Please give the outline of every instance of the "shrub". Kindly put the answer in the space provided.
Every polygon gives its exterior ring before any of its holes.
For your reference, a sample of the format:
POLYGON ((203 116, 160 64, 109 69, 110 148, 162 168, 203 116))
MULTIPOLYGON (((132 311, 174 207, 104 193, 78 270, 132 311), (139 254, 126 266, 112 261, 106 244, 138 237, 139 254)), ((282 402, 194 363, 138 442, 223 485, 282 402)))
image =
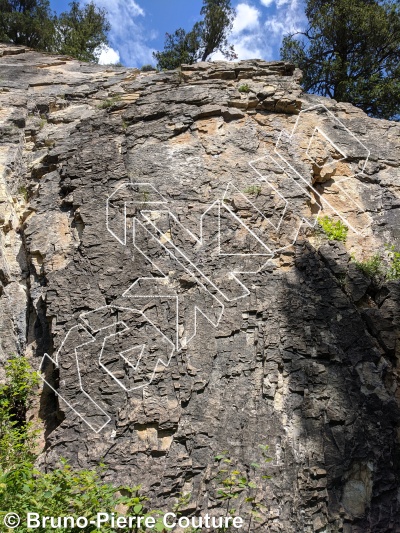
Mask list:
MULTIPOLYGON (((95 517, 98 512, 114 512, 119 505, 123 505, 129 514, 145 518, 153 514, 156 521, 155 531, 163 531, 162 519, 158 517, 159 511, 146 511, 146 498, 139 493, 140 487, 115 486, 103 482, 101 476, 106 466, 101 465, 96 469, 84 469, 76 472, 63 458, 59 468, 47 473, 43 473, 35 468, 34 463, 36 456, 33 450, 36 444, 36 434, 25 418, 26 411, 30 405, 32 393, 40 377, 33 371, 24 357, 10 359, 5 366, 7 383, 0 388, 0 524, 8 513, 16 513, 22 518, 29 512, 45 516, 62 517, 66 516, 79 517, 86 517, 89 521, 95 517)), ((62 530, 67 533, 88 532, 98 531, 95 525, 89 524, 85 529, 68 527, 62 530)), ((18 528, 19 533, 26 533, 31 530, 23 520, 18 528)), ((116 530, 109 524, 103 524, 102 531, 111 533, 116 530)), ((47 527, 37 527, 38 533, 46 533, 47 527)), ((142 527, 137 527, 134 531, 145 531, 144 522, 142 527)))
POLYGON ((244 193, 247 194, 258 196, 261 192, 261 186, 257 185, 251 185, 244 190, 244 193))
MULTIPOLYGON (((266 465, 273 459, 268 455, 269 445, 259 445, 261 452, 261 464, 253 462, 250 466, 247 472, 243 472, 238 469, 237 462, 229 456, 227 450, 214 457, 219 467, 215 477, 216 484, 216 499, 225 503, 226 516, 233 515, 238 511, 232 507, 235 500, 241 499, 241 503, 248 508, 241 510, 241 516, 247 518, 249 525, 249 532, 253 521, 265 521, 265 517, 267 509, 265 505, 259 500, 258 494, 262 487, 254 481, 258 472, 258 482, 271 478, 265 473, 266 465)), ((222 531, 231 531, 230 527, 227 528, 222 531)))
POLYGON ((376 282, 386 280, 400 280, 400 252, 396 250, 394 245, 387 244, 385 247, 386 253, 377 253, 363 261, 357 261, 352 255, 352 260, 361 271, 376 282))
POLYGON ((120 96, 115 96, 115 97, 107 99, 100 103, 97 107, 100 109, 107 109, 112 107, 118 102, 122 99, 121 98, 120 96))
POLYGON ((250 88, 248 84, 243 84, 238 88, 239 92, 244 93, 248 93, 250 92, 250 88))
POLYGON ((340 220, 336 222, 328 216, 325 216, 321 219, 318 218, 318 222, 324 232, 330 240, 335 240, 345 242, 347 237, 348 227, 343 223, 340 220))
POLYGON ((357 261, 353 256, 351 260, 355 263, 356 267, 360 270, 366 275, 371 278, 379 279, 380 277, 384 275, 384 265, 382 256, 378 253, 367 259, 363 261, 357 261))
POLYGON ((145 64, 147 65, 143 65, 140 69, 142 72, 146 72, 155 71, 156 69, 153 65, 149 64, 145 64))
POLYGON ((18 193, 24 198, 25 202, 27 202, 29 198, 29 194, 27 188, 24 186, 20 186, 18 189, 18 193))
MULTIPOLYGON (((10 359, 5 366, 7 384, 0 386, 0 479, 12 466, 32 461, 35 457, 33 451, 35 440, 35 434, 30 423, 26 423, 26 412, 31 404, 31 394, 39 380, 38 375, 32 371, 28 362, 25 358, 20 357, 10 359)), ((0 497, 3 489, 0 481, 0 497)))
POLYGON ((37 385, 40 379, 37 373, 32 371, 30 364, 24 357, 13 357, 6 362, 5 369, 7 383, 0 386, 0 412, 4 413, 8 413, 10 417, 21 423, 25 420, 26 410, 31 406, 32 391, 37 385))
POLYGON ((387 254, 388 256, 388 260, 389 264, 386 276, 387 280, 396 280, 400 279, 400 252, 396 250, 394 245, 386 245, 387 254))

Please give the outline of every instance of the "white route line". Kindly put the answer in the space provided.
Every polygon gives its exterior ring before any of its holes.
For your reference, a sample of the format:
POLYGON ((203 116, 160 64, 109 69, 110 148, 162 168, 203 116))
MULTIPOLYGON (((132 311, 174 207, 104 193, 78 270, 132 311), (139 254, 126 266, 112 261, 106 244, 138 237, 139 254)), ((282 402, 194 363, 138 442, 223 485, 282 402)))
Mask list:
POLYGON ((164 204, 168 204, 168 202, 155 188, 152 184, 148 183, 138 183, 136 184, 130 183, 120 185, 107 199, 106 206, 106 225, 107 229, 113 236, 117 240, 123 245, 127 245, 127 214, 126 210, 127 204, 137 204, 141 205, 145 204, 147 205, 151 204, 155 205, 164 204), (110 202, 122 189, 129 188, 134 190, 130 192, 140 193, 144 194, 148 191, 143 191, 135 190, 142 186, 151 188, 155 194, 159 196, 163 200, 155 201, 149 201, 144 199, 126 200, 124 203, 124 230, 123 232, 124 236, 122 240, 117 236, 109 226, 110 210, 110 202))
MULTIPOLYGON (((220 225, 218 233, 218 251, 220 256, 233 256, 244 257, 261 256, 270 258, 263 265, 255 270, 233 270, 230 272, 231 278, 236 280, 239 285, 244 289, 245 294, 234 298, 228 298, 225 293, 196 265, 191 260, 180 248, 176 246, 172 240, 168 240, 169 245, 174 249, 174 252, 183 258, 189 264, 193 271, 188 269, 165 245, 158 240, 159 244, 173 257, 177 260, 182 267, 189 273, 193 275, 194 271, 208 283, 227 301, 231 302, 249 295, 250 293, 249 289, 237 278, 236 274, 254 274, 260 271, 268 262, 273 255, 271 251, 255 233, 247 227, 239 217, 224 204, 223 206, 237 222, 238 222, 264 247, 267 253, 263 254, 222 254, 220 251, 220 225)), ((217 200, 202 214, 200 221, 200 230, 201 238, 197 240, 199 244, 205 244, 202 237, 203 229, 202 219, 212 207, 217 206, 219 212, 218 219, 220 224, 220 214, 221 202, 217 200)), ((164 233, 147 215, 148 212, 144 211, 142 214, 146 220, 155 230, 161 237, 164 233)), ((168 211, 157 211, 157 213, 162 213, 166 214, 175 220, 176 224, 192 235, 179 221, 173 214, 168 211)))
MULTIPOLYGON (((195 313, 194 328, 195 333, 185 342, 189 343, 194 338, 197 332, 197 311, 202 314, 213 327, 218 327, 219 324, 224 312, 225 306, 214 294, 210 292, 204 283, 175 256, 164 244, 137 219, 135 219, 134 226, 139 225, 143 231, 149 235, 150 239, 154 239, 167 253, 169 255, 208 293, 221 309, 220 315, 215 323, 198 307, 196 305, 194 309, 195 313)), ((146 256, 143 251, 139 248, 135 241, 134 245, 136 249, 140 251, 146 258, 153 265, 161 272, 151 259, 146 256)), ((218 291, 220 290, 203 274, 199 271, 202 277, 218 291)), ((160 298, 164 295, 152 295, 151 298, 160 298)), ((179 316, 177 313, 177 338, 178 336, 178 322, 179 316)), ((155 228, 157 232, 162 233, 159 229, 152 224, 155 228)), ((139 278, 133 285, 140 280, 149 278, 139 278)), ((125 291, 124 295, 128 296, 127 291, 125 291)), ((178 296, 176 294, 177 301, 179 306, 178 296)), ((188 263, 192 263, 188 259, 188 263)))
MULTIPOLYGON (((117 382, 121 388, 127 392, 143 387, 151 383, 159 366, 168 367, 174 354, 185 347, 197 335, 197 318, 199 313, 214 327, 218 327, 224 313, 225 306, 208 287, 210 286, 228 302, 233 302, 250 294, 250 290, 237 278, 238 274, 254 274, 260 272, 272 258, 295 243, 303 223, 313 228, 317 223, 319 214, 325 205, 332 211, 358 235, 358 231, 293 167, 278 150, 284 136, 292 143, 303 113, 321 109, 352 137, 367 153, 362 169, 351 177, 362 174, 370 156, 370 151, 336 116, 323 105, 318 104, 300 112, 291 133, 281 131, 274 149, 282 164, 269 154, 249 162, 249 165, 257 175, 257 180, 262 183, 266 183, 284 203, 278 223, 274 223, 263 215, 256 205, 231 182, 227 187, 222 199, 215 200, 202 214, 199 221, 199 238, 186 228, 170 210, 140 210, 140 214, 156 233, 151 232, 137 217, 133 217, 132 238, 133 247, 161 274, 160 278, 146 277, 137 279, 121 296, 126 298, 174 299, 176 316, 176 339, 174 343, 147 317, 145 313, 133 308, 115 305, 103 306, 80 315, 79 319, 84 325, 73 326, 67 333, 56 354, 55 360, 45 353, 40 368, 44 367, 45 361, 49 360, 59 369, 59 356, 72 332, 81 328, 90 340, 73 348, 78 379, 79 390, 89 401, 104 423, 97 427, 81 413, 67 400, 41 375, 42 379, 94 432, 99 433, 112 419, 91 396, 84 390, 78 356, 78 349, 94 343, 96 339, 86 327, 94 333, 100 333, 111 327, 121 325, 124 329, 103 337, 101 350, 98 357, 99 366, 117 382), (128 388, 108 369, 102 360, 104 350, 108 340, 124 334, 132 329, 121 319, 106 326, 93 329, 86 316, 105 310, 123 310, 140 316, 153 327, 170 349, 167 359, 158 356, 149 383, 128 388), (163 236, 162 231, 152 220, 153 213, 168 215, 178 227, 199 245, 203 245, 204 218, 214 207, 218 207, 218 257, 268 257, 265 263, 253 270, 232 270, 229 274, 230 279, 234 279, 245 291, 244 295, 230 299, 171 239, 166 240, 167 246, 156 235, 163 236), (272 250, 232 209, 224 203, 229 190, 234 189, 251 205, 253 210, 277 232, 280 231, 284 220, 289 211, 290 202, 268 178, 255 167, 256 163, 269 158, 302 192, 307 198, 312 198, 310 191, 320 200, 319 212, 313 224, 303 216, 299 216, 300 222, 292 243, 272 250), (180 346, 179 339, 179 321, 180 297, 177 293, 169 294, 160 293, 150 294, 140 287, 140 283, 152 283, 152 289, 158 290, 158 281, 166 283, 168 278, 137 244, 136 237, 139 228, 159 246, 191 276, 199 286, 209 294, 219 310, 219 315, 213 320, 198 306, 194 305, 194 334, 180 346), (221 207, 259 243, 266 253, 222 253, 221 248, 221 207), (292 173, 303 182, 303 186, 290 174, 292 173)), ((106 200, 106 226, 111 235, 122 245, 127 246, 127 204, 138 204, 143 206, 169 204, 151 183, 127 183, 119 186, 106 200), (110 216, 119 217, 118 208, 111 203, 115 200, 120 200, 123 204, 122 238, 114 230, 120 219, 115 220, 110 216), (150 201, 146 198, 149 189, 159 199, 150 201), (131 198, 117 198, 125 190, 131 198), (142 193, 143 198, 137 198, 142 193)), ((345 152, 338 147, 318 125, 314 130, 306 151, 307 156, 320 168, 334 164, 348 157, 345 152), (320 166, 309 153, 317 132, 343 157, 320 166)), ((144 355, 146 344, 141 343, 120 352, 119 356, 136 372, 144 355), (135 365, 127 357, 127 353, 140 349, 135 365)), ((361 208, 339 184, 351 179, 346 177, 334 184, 361 210, 361 208)))

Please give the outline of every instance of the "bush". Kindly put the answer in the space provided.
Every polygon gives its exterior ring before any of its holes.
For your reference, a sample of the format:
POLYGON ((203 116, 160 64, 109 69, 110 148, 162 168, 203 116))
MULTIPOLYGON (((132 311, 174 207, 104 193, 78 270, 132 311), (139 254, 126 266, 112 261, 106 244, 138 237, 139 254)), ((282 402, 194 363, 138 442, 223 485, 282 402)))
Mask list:
MULTIPOLYGON (((0 387, 0 478, 12 467, 21 463, 33 461, 35 457, 33 451, 35 440, 35 434, 30 424, 26 422, 26 412, 31 403, 31 393, 37 384, 39 379, 38 375, 32 371, 29 364, 25 358, 12 358, 7 363, 5 368, 7 383, 0 387)), ((0 481, 0 498, 1 496, 2 486, 0 481)))
POLYGON ((118 96, 111 98, 107 99, 100 103, 97 107, 100 109, 107 109, 112 107, 118 102, 122 99, 121 98, 120 96, 118 96))
MULTIPOLYGON (((225 505, 225 516, 234 515, 239 509, 232 507, 236 500, 241 508, 241 516, 246 519, 249 525, 248 531, 251 531, 250 527, 253 522, 265 522, 267 512, 267 508, 258 497, 259 492, 263 490, 262 483, 271 478, 266 473, 266 466, 273 459, 268 455, 269 445, 259 445, 261 456, 261 464, 253 462, 246 472, 241 471, 236 461, 229 456, 227 450, 221 453, 214 458, 218 465, 218 470, 214 479, 216 483, 215 499, 225 505)), ((232 530, 229 526, 225 531, 230 531, 232 530)))
MULTIPOLYGON (((26 411, 30 405, 30 397, 39 380, 38 374, 33 372, 26 358, 21 357, 11 359, 5 364, 7 383, 0 388, 0 524, 7 513, 16 513, 23 518, 28 512, 37 513, 41 516, 63 517, 68 516, 77 518, 83 516, 90 520, 99 512, 114 512, 119 505, 124 505, 127 513, 145 518, 151 515, 158 515, 157 511, 146 511, 145 506, 146 498, 139 493, 140 487, 115 486, 102 482, 101 475, 105 469, 104 464, 93 470, 87 469, 76 471, 63 459, 59 468, 47 473, 37 470, 34 465, 36 457, 34 450, 36 443, 36 433, 25 419, 26 411)), ((70 526, 62 530, 67 533, 88 532, 97 531, 96 526, 89 524, 85 529, 70 526)), ((155 531, 163 531, 162 519, 155 516, 156 522, 155 531)), ((19 533, 30 532, 23 520, 18 528, 19 533)), ((115 531, 110 524, 104 524, 101 530, 107 533, 115 531)), ((43 533, 49 528, 37 527, 38 533, 43 533)), ((137 527, 135 531, 145 531, 144 523, 142 527, 137 527)))
POLYGON ((261 190, 262 190, 260 185, 252 185, 248 187, 244 190, 245 195, 246 194, 258 196, 261 192, 261 190))
POLYGON ((155 71, 156 69, 153 65, 149 64, 145 64, 147 65, 143 65, 140 69, 142 72, 146 72, 155 71))
POLYGON ((357 268, 363 272, 366 275, 371 278, 379 279, 380 277, 384 275, 384 265, 382 256, 380 254, 376 254, 371 257, 363 261, 357 261, 353 256, 352 260, 355 264, 357 268))
POLYGON ((343 224, 340 220, 336 222, 328 216, 325 216, 321 219, 317 220, 323 231, 327 235, 328 239, 340 241, 345 242, 347 238, 348 228, 345 224, 343 224))
POLYGON ((242 85, 238 88, 239 92, 244 93, 248 93, 250 92, 250 88, 248 84, 244 84, 242 85))
POLYGON ((18 189, 18 193, 24 198, 25 202, 27 202, 29 198, 29 194, 27 188, 24 186, 20 186, 18 189))
POLYGON ((396 280, 400 279, 400 252, 396 250, 394 245, 386 245, 386 248, 388 257, 389 265, 386 277, 389 280, 396 280))
POLYGON ((352 260, 361 271, 376 282, 383 281, 396 280, 400 280, 400 252, 396 250, 395 246, 387 244, 385 247, 386 253, 377 253, 363 261, 357 261, 352 255, 352 260))

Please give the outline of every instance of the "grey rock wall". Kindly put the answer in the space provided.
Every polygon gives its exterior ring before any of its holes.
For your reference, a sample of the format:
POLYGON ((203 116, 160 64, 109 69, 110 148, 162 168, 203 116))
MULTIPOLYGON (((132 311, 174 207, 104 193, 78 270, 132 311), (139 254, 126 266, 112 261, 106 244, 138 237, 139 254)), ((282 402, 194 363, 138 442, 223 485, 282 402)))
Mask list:
POLYGON ((28 356, 36 368, 42 367, 46 381, 36 415, 43 422, 42 468, 51 468, 63 456, 77 467, 92 466, 103 460, 109 467, 107 480, 141 485, 159 506, 170 507, 181 493, 193 493, 187 512, 198 513, 218 507, 213 486, 216 454, 226 449, 245 472, 260 456, 259 444, 270 444, 269 482, 258 480, 269 515, 257 531, 373 533, 400 532, 399 492, 400 486, 398 370, 399 366, 400 282, 391 280, 378 287, 357 269, 350 255, 362 261, 389 244, 400 246, 400 125, 370 118, 350 105, 300 93, 300 73, 283 62, 199 63, 176 72, 144 73, 131 69, 84 64, 68 58, 40 54, 24 48, 0 46, 0 355, 3 361, 12 353, 28 356), (350 229, 345 244, 327 240, 316 229, 317 214, 341 219, 350 229))

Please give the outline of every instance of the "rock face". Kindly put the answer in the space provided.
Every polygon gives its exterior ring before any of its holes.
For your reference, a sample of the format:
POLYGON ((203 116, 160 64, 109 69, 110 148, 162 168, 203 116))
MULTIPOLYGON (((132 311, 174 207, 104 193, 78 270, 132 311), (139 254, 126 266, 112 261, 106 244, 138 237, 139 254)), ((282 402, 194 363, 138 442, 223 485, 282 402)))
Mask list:
POLYGON ((400 125, 370 118, 350 105, 300 93, 299 73, 283 62, 197 63, 178 72, 142 73, 136 70, 85 64, 67 58, 40 54, 24 48, 1 46, 0 51, 0 303, 0 354, 3 361, 12 353, 29 356, 34 366, 43 369, 46 382, 37 408, 46 442, 41 458, 42 468, 50 468, 63 456, 79 467, 108 463, 108 481, 141 484, 157 505, 170 509, 180 493, 193 493, 186 513, 200 513, 220 506, 213 491, 216 454, 226 450, 244 472, 260 459, 259 443, 270 445, 269 481, 255 478, 260 488, 257 497, 268 506, 260 532, 400 532, 399 372, 400 281, 376 285, 356 267, 351 255, 362 261, 383 249, 386 244, 400 246, 400 125), (340 219, 349 229, 345 244, 329 240, 317 231, 317 215, 340 219))

